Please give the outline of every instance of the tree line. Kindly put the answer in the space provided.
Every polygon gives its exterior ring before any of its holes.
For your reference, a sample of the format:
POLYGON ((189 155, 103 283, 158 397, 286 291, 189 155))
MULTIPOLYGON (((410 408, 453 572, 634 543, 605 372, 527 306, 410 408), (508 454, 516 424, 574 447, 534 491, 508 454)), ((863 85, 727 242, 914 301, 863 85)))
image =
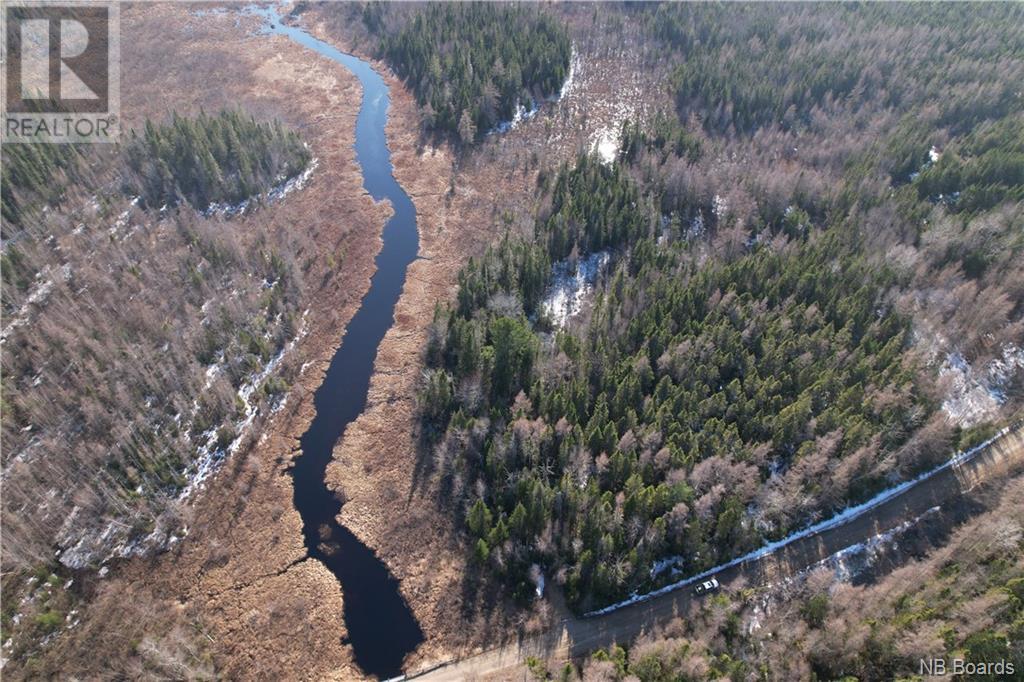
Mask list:
POLYGON ((533 240, 506 238, 480 261, 471 261, 460 276, 456 305, 436 312, 423 399, 425 427, 462 509, 476 557, 524 597, 532 591, 529 570, 534 563, 561 575, 570 604, 585 609, 606 603, 652 583, 654 562, 676 555, 687 574, 703 570, 877 491, 894 475, 911 475, 923 462, 886 463, 932 409, 914 384, 914 368, 904 354, 909 324, 885 299, 895 275, 870 268, 838 230, 792 240, 780 232, 774 245, 754 246, 737 259, 699 265, 681 229, 660 244, 655 206, 619 164, 609 167, 585 156, 561 171, 553 184, 549 211, 538 216, 533 240), (600 288, 587 326, 554 331, 537 308, 554 260, 610 248, 618 254, 618 264, 600 288))
POLYGON ((363 20, 368 29, 379 37, 379 51, 415 94, 428 129, 455 137, 465 144, 472 144, 501 122, 511 120, 520 106, 529 109, 538 100, 557 93, 568 74, 572 47, 566 30, 558 21, 539 9, 492 3, 431 3, 403 17, 405 24, 390 31, 382 5, 372 2, 364 8, 363 20))
POLYGON ((27 218, 43 207, 57 205, 70 185, 98 188, 105 179, 98 178, 94 167, 113 169, 121 176, 125 191, 142 196, 145 206, 178 205, 184 198, 195 210, 204 210, 212 203, 238 203, 300 173, 310 161, 310 152, 296 133, 283 127, 279 121, 259 122, 237 110, 224 110, 212 116, 202 112, 196 117, 183 117, 174 112, 166 125, 146 119, 141 136, 133 129, 127 142, 112 153, 117 159, 105 159, 108 155, 73 144, 3 145, 2 216, 8 228, 6 235, 9 239, 27 218))
POLYGON ((141 195, 146 206, 176 205, 183 199, 199 211, 213 204, 236 204, 300 173, 310 161, 310 152, 296 132, 285 129, 279 121, 262 123, 238 110, 224 110, 212 116, 202 112, 196 117, 183 117, 174 112, 169 123, 162 125, 146 120, 141 137, 132 131, 125 150, 127 165, 135 174, 127 179, 132 191, 141 195))

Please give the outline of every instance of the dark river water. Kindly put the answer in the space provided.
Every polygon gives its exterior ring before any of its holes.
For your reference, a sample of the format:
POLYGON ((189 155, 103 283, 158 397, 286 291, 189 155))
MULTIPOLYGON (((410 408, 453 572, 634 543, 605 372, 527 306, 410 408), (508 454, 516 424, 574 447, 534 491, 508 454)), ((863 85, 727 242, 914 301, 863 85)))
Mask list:
MULTIPOLYGON (((325 380, 315 393, 315 417, 300 442, 302 452, 293 465, 294 503, 302 518, 305 541, 309 556, 323 563, 340 582, 344 598, 344 619, 357 664, 367 673, 382 678, 400 675, 404 657, 423 641, 423 633, 399 590, 399 583, 372 551, 336 519, 342 506, 325 484, 325 472, 333 451, 348 426, 364 411, 371 374, 380 341, 392 324, 394 308, 404 284, 408 266, 418 254, 416 211, 410 199, 395 179, 384 132, 390 93, 383 79, 366 62, 343 52, 295 27, 282 24, 276 7, 252 9, 265 19, 264 32, 280 34, 344 66, 358 77, 364 93, 356 127, 355 151, 367 191, 377 200, 388 199, 395 212, 383 227, 383 247, 376 259, 376 273, 330 364, 325 380)), ((374 455, 388 458, 389 453, 381 452, 374 455)))

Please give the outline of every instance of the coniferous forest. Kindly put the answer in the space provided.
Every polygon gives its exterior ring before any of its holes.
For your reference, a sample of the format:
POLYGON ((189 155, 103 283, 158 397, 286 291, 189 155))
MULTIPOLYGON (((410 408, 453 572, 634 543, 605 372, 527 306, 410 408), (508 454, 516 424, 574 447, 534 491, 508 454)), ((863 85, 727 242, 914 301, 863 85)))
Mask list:
POLYGON ((194 119, 173 114, 168 125, 156 125, 147 120, 142 136, 133 135, 126 148, 128 165, 139 178, 132 180, 133 190, 142 196, 146 206, 176 205, 182 197, 196 209, 203 210, 213 203, 236 204, 300 173, 309 162, 310 153, 296 133, 283 128, 279 122, 259 123, 237 110, 225 110, 212 117, 202 112, 194 119))
POLYGON ((420 677, 602 681, 907 680, 925 677, 924 661, 1011 662, 1016 670, 976 678, 1017 679, 1024 664, 1024 3, 326 2, 291 3, 123 3, 119 13, 121 138, 111 144, 2 144, 0 275, 1 654, 4 679, 391 679, 420 677))
MULTIPOLYGON (((724 6, 659 6, 632 13, 678 62, 670 82, 678 107, 648 120, 624 123, 618 159, 609 165, 585 154, 539 182, 540 207, 531 237, 508 235, 461 272, 456 302, 436 309, 423 391, 423 435, 464 521, 468 545, 482 571, 496 576, 521 600, 533 594, 538 567, 562 583, 571 606, 583 612, 658 586, 671 574, 695 574, 829 516, 940 463, 950 450, 979 437, 949 426, 923 355, 914 349, 923 298, 957 269, 975 281, 992 281, 1022 249, 1020 228, 1001 216, 1021 198, 1020 113, 1006 104, 1015 97, 986 61, 1014 42, 977 43, 967 70, 981 83, 972 101, 946 90, 937 64, 898 56, 895 68, 907 87, 872 82, 871 50, 838 49, 833 61, 806 46, 831 34, 814 32, 823 12, 795 7, 800 20, 776 35, 782 8, 746 5, 728 22, 724 6), (743 202, 693 189, 693 170, 714 147, 760 134, 814 134, 832 116, 860 117, 886 109, 900 123, 889 139, 849 152, 837 189, 824 190, 800 177, 783 198, 771 180, 743 180, 753 196, 743 202), (552 284, 552 265, 600 252, 612 256, 586 318, 564 328, 548 318, 539 304, 552 284), (949 215, 964 231, 938 251, 932 240, 940 230, 931 214, 949 215), (916 271, 890 255, 900 241, 928 254, 916 271), (929 127, 910 115, 942 94, 929 127), (984 228, 985 243, 965 235, 984 228)), ((980 328, 1018 317, 1024 292, 1010 283, 987 292, 962 341, 966 352, 983 356, 980 328)), ((865 30, 874 42, 920 18, 918 9, 836 9, 852 34, 865 30)), ((966 36, 1009 30, 991 13, 960 22, 966 36)))
POLYGON ((67 184, 68 178, 62 177, 79 171, 79 151, 76 145, 62 144, 58 145, 11 145, 1 171, 4 190, 2 201, 3 220, 9 225, 17 225, 35 207, 54 203, 60 198, 62 188, 67 184))
POLYGON ((909 322, 885 299, 896 275, 866 267, 840 229, 789 239, 783 229, 740 257, 698 267, 687 255, 690 247, 677 231, 669 249, 659 242, 658 218, 622 166, 606 167, 585 156, 556 179, 549 216, 539 220, 534 244, 506 241, 463 272, 456 307, 438 311, 430 357, 435 368, 427 383, 428 429, 450 462, 452 485, 483 492, 468 508, 466 522, 480 560, 494 567, 525 595, 532 589, 527 572, 533 562, 566 569, 567 598, 579 607, 599 606, 649 582, 655 561, 679 555, 690 573, 708 568, 879 491, 892 473, 911 475, 926 462, 900 462, 901 472, 888 471, 883 463, 923 423, 932 408, 915 387, 913 368, 903 356, 909 322), (553 331, 535 310, 553 259, 607 248, 621 254, 583 334, 553 331), (792 466, 801 469, 802 502, 778 502, 763 487, 773 471, 792 466), (746 524, 747 510, 756 503, 761 509, 757 527, 746 524))
POLYGON ((530 110, 536 101, 557 93, 569 72, 571 46, 565 28, 547 14, 525 6, 490 3, 432 3, 416 10, 398 31, 386 31, 383 26, 383 9, 379 3, 365 5, 363 20, 369 30, 381 33, 380 50, 397 74, 407 82, 424 111, 424 122, 428 129, 453 135, 466 144, 474 142, 502 122, 512 120, 519 106, 530 110))

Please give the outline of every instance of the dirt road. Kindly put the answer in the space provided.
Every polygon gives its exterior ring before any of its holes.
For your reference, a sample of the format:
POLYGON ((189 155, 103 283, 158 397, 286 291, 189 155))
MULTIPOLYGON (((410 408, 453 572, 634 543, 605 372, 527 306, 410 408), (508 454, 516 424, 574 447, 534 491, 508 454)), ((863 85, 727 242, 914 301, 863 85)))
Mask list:
MULTIPOLYGON (((797 539, 763 556, 723 569, 715 574, 725 591, 740 583, 750 586, 770 584, 825 559, 839 551, 892 529, 904 522, 921 516, 935 508, 954 509, 959 501, 982 483, 1018 473, 1024 468, 1024 427, 1018 424, 986 447, 922 480, 840 525, 797 539)), ((688 586, 599 616, 565 619, 558 626, 542 634, 524 638, 461 660, 411 674, 409 678, 432 680, 502 679, 530 679, 522 663, 531 656, 554 663, 560 663, 617 642, 625 642, 685 612, 690 601, 695 598, 688 586)))

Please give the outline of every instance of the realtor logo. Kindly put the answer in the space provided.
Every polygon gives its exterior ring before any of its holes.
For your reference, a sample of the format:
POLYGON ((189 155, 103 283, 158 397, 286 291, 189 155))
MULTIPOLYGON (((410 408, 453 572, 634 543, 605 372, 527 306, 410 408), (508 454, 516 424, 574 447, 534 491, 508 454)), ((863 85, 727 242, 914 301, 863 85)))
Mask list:
POLYGON ((35 0, 5 3, 2 34, 4 59, 2 138, 4 142, 114 142, 118 134, 119 84, 119 18, 117 2, 62 2, 35 0))

